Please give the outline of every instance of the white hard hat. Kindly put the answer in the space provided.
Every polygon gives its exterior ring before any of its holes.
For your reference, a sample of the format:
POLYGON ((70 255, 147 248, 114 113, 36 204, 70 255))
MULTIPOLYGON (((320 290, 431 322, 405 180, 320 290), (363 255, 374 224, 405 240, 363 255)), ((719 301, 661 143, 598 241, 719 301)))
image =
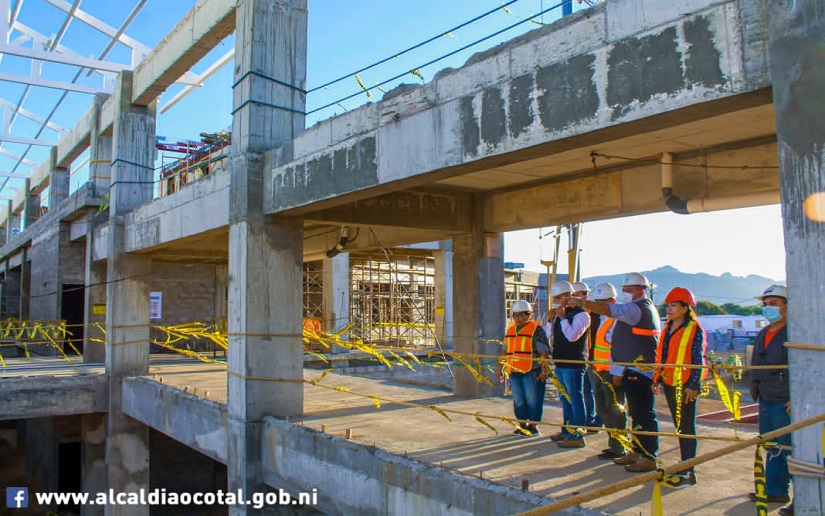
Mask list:
POLYGON ((644 274, 636 272, 632 272, 625 275, 623 281, 622 286, 642 286, 650 289, 651 285, 648 279, 644 274))
POLYGON ((513 303, 511 310, 511 315, 516 313, 520 313, 525 312, 532 313, 532 308, 528 302, 524 300, 518 300, 513 303))
POLYGON ((781 297, 786 299, 786 301, 788 297, 787 292, 787 287, 782 285, 774 284, 765 289, 759 299, 766 297, 781 297))
POLYGON ((555 297, 565 293, 569 293, 572 294, 574 291, 573 285, 569 282, 564 280, 559 280, 552 284, 550 292, 551 297, 555 297))
POLYGON ((588 293, 590 292, 590 288, 589 287, 586 283, 582 282, 574 282, 572 285, 574 293, 575 292, 584 292, 588 293))
POLYGON ((617 292, 615 288, 612 284, 608 282, 598 284, 595 288, 595 292, 593 296, 594 300, 600 301, 610 299, 616 299, 618 296, 617 292))

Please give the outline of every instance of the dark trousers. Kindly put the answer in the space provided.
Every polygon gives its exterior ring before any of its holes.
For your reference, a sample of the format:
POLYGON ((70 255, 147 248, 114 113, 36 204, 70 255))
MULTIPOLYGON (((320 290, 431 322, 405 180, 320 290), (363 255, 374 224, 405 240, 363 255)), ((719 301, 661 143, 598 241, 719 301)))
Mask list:
MULTIPOLYGON (((632 421, 632 429, 653 432, 659 432, 658 422, 654 406, 654 395, 651 388, 652 384, 652 379, 635 370, 625 369, 623 376, 622 383, 626 396, 628 413, 632 421)), ((634 442, 634 451, 654 460, 658 453, 658 436, 636 435, 634 442)))
MULTIPOLYGON (((627 423, 627 416, 624 410, 626 402, 623 387, 612 386, 612 376, 608 371, 598 372, 591 369, 587 371, 593 389, 598 417, 603 421, 606 428, 626 429, 627 423)), ((610 450, 616 454, 624 454, 624 449, 620 442, 609 436, 608 445, 610 450)))
POLYGON ((583 392, 585 407, 585 420, 586 426, 597 427, 603 426, 603 422, 598 413, 595 398, 595 388, 596 388, 591 379, 592 368, 588 367, 586 371, 584 379, 583 392))
MULTIPOLYGON (((697 401, 695 400, 689 403, 685 402, 684 390, 682 396, 682 402, 680 418, 680 424, 676 429, 681 434, 692 435, 696 435, 696 411, 697 401)), ((697 440, 690 438, 679 438, 679 442, 682 461, 688 460, 694 458, 697 452, 697 440)), ((676 423, 676 391, 675 387, 664 385, 664 391, 668 406, 675 425, 676 423)))

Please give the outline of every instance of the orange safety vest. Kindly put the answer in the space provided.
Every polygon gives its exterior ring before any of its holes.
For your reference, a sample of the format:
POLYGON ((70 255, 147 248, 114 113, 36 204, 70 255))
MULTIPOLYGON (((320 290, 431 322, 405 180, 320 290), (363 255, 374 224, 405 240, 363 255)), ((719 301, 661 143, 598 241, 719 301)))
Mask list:
MULTIPOLYGON (((668 356, 660 358, 662 364, 669 364, 678 366, 672 367, 661 368, 660 376, 666 385, 675 386, 675 382, 677 371, 681 371, 681 385, 684 386, 688 381, 692 368, 677 367, 684 364, 691 364, 692 349, 697 329, 700 327, 698 322, 692 320, 670 334, 669 343, 668 356)), ((661 357, 665 339, 661 339, 659 345, 659 350, 657 354, 661 357)), ((707 369, 702 369, 701 379, 704 380, 707 375, 707 369)), ((663 337, 666 332, 667 326, 662 331, 663 337)))
POLYGON ((609 362, 611 361, 612 343, 606 340, 606 336, 609 330, 615 324, 616 320, 611 317, 601 322, 596 333, 593 354, 593 362, 592 366, 595 372, 606 372, 610 370, 609 362))
POLYGON ((505 364, 511 372, 526 373, 532 369, 533 361, 533 336, 536 330, 539 326, 536 321, 530 321, 517 331, 515 323, 511 323, 508 328, 505 336, 505 340, 507 357, 505 364))

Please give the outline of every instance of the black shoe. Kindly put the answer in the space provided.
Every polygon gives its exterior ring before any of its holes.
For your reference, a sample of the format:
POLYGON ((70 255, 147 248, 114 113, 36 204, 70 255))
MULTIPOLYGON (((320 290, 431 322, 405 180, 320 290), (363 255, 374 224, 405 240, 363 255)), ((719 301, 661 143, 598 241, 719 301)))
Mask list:
POLYGON ((531 436, 531 432, 528 426, 521 424, 517 429, 513 431, 513 434, 519 437, 529 437, 531 436))
POLYGON ((794 512, 793 503, 792 503, 787 506, 779 509, 777 513, 780 516, 794 516, 794 512))
MULTIPOLYGON (((766 499, 768 503, 786 503, 790 502, 790 497, 787 495, 776 495, 766 494, 766 499)), ((750 501, 755 502, 757 498, 756 497, 756 493, 749 493, 748 498, 750 501)))
POLYGON ((540 432, 536 425, 535 424, 531 424, 527 426, 527 429, 530 433, 530 437, 536 437, 540 436, 540 432))
POLYGON ((623 457, 625 453, 617 453, 610 450, 611 449, 606 449, 596 456, 602 460, 608 460, 617 459, 623 457))
POLYGON ((560 432, 550 436, 550 439, 555 442, 558 442, 563 441, 567 439, 567 435, 566 435, 561 432, 560 432))

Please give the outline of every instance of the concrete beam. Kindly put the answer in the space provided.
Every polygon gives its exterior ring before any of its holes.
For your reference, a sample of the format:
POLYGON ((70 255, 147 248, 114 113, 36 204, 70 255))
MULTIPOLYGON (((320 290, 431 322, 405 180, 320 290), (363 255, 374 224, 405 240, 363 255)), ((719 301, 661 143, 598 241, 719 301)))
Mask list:
POLYGON ((135 377, 123 379, 123 412, 133 418, 157 430, 214 460, 225 464, 227 460, 226 452, 227 406, 157 382, 147 378, 135 377))
POLYGON ((72 376, 47 376, 39 375, 23 377, 6 377, 0 384, 0 398, 3 402, 3 409, 0 413, 0 420, 8 420, 30 418, 86 414, 107 412, 108 403, 108 376, 94 374, 72 376))
MULTIPOLYGON (((89 144, 90 132, 96 112, 93 104, 86 112, 70 131, 60 138, 57 147, 57 166, 64 168, 68 168, 77 157, 85 151, 89 144)), ((96 95, 96 98, 108 98, 109 95, 96 95)))
POLYGON ((131 228, 126 237, 126 251, 131 252, 150 248, 170 243, 221 228, 226 228, 229 223, 229 185, 230 175, 228 170, 220 169, 175 193, 138 207, 127 216, 127 225, 131 228))
POLYGON ((235 0, 199 0, 196 4, 175 27, 135 69, 132 93, 133 102, 137 105, 148 105, 160 97, 172 83, 188 71, 220 42, 235 31, 235 0))
POLYGON ((432 229, 450 232, 465 232, 470 230, 473 207, 471 195, 464 193, 453 193, 447 194, 426 192, 404 191, 384 195, 358 201, 345 205, 307 214, 306 220, 337 223, 342 225, 351 224, 360 224, 367 225, 378 222, 383 226, 393 226, 422 229, 432 229))

